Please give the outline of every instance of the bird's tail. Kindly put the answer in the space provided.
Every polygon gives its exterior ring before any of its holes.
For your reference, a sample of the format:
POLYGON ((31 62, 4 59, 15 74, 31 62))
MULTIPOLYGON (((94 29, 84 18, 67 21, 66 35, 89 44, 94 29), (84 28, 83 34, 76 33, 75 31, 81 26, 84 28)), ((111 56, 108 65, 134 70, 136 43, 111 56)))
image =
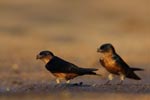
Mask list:
POLYGON ((100 76, 102 75, 98 74, 95 72, 93 72, 99 70, 95 68, 85 68, 82 70, 82 74, 85 75, 85 74, 90 75, 96 75, 100 76))
POLYGON ((145 69, 137 68, 131 68, 132 71, 143 71, 145 69))
POLYGON ((137 80, 141 80, 141 78, 132 71, 133 72, 128 73, 126 77, 129 78, 137 80))

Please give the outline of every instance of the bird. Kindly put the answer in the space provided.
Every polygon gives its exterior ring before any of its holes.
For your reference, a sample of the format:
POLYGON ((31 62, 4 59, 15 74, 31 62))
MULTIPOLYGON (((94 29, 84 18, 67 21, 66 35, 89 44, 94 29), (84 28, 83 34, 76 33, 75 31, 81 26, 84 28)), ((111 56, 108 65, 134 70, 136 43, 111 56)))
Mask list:
POLYGON ((52 53, 52 52, 48 50, 43 50, 45 51, 41 51, 36 57, 36 59, 38 59, 42 60, 45 64, 46 69, 52 73, 52 76, 53 74, 56 78, 56 83, 59 84, 60 84, 61 80, 66 80, 66 84, 67 83, 69 84, 71 79, 72 79, 78 76, 87 75, 101 75, 94 72, 95 71, 99 70, 95 68, 84 68, 78 67, 78 66, 63 59, 59 57, 54 55, 54 53, 52 53))
POLYGON ((117 54, 115 49, 113 45, 110 43, 104 43, 106 44, 102 44, 97 50, 98 53, 101 53, 100 60, 99 60, 101 65, 109 72, 108 78, 109 80, 104 84, 109 84, 112 79, 113 81, 114 75, 119 75, 120 77, 120 83, 119 81, 118 86, 119 84, 121 85, 125 79, 126 78, 128 78, 136 80, 141 80, 141 78, 137 75, 136 75, 134 71, 142 71, 145 69, 137 68, 132 68, 117 54))

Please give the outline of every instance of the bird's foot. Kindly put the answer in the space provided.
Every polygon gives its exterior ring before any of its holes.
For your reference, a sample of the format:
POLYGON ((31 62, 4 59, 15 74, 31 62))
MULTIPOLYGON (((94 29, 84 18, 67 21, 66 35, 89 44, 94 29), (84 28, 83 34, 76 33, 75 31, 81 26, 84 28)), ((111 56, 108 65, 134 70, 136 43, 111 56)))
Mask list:
POLYGON ((55 88, 64 88, 70 86, 70 84, 63 83, 61 84, 57 84, 56 83, 55 88))
POLYGON ((57 84, 53 87, 57 88, 55 87, 60 87, 61 85, 62 84, 57 84))
POLYGON ((109 80, 103 85, 111 85, 110 82, 110 80, 109 80))
POLYGON ((119 81, 121 82, 117 83, 117 85, 123 85, 123 81, 119 81))

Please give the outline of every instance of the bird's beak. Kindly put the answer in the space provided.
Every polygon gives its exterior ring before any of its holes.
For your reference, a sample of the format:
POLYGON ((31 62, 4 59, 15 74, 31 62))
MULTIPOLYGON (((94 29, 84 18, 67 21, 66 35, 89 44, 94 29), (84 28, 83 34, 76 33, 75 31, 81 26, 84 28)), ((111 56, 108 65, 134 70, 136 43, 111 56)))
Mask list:
POLYGON ((98 53, 101 52, 101 51, 98 47, 97 50, 98 53))
POLYGON ((36 58, 37 60, 42 58, 42 56, 41 55, 37 55, 36 58))
POLYGON ((99 47, 97 50, 98 54, 99 53, 103 52, 103 49, 102 51, 99 47))

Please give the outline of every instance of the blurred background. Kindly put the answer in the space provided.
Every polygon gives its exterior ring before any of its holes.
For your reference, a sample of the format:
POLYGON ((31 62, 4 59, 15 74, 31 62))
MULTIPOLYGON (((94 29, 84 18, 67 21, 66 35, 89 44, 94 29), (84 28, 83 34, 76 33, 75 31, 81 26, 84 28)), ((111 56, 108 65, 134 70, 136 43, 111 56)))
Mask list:
MULTIPOLYGON (((144 79, 139 83, 146 84, 150 83, 149 76, 150 44, 150 1, 148 0, 92 0, 27 0, 0 0, 0 74, 1 72, 0 78, 1 82, 0 87, 8 87, 21 85, 30 82, 48 82, 52 79, 54 82, 54 77, 46 70, 43 63, 35 59, 37 54, 42 50, 48 50, 52 51, 55 55, 59 56, 79 66, 84 67, 91 67, 100 68, 100 73, 107 77, 107 72, 103 69, 99 63, 99 55, 96 51, 98 47, 104 43, 112 43, 115 47, 117 51, 126 62, 133 67, 137 67, 144 68, 146 72, 141 72, 137 73, 144 79)), ((99 81, 104 80, 98 77, 94 78, 99 81)), ((129 80, 131 83, 135 83, 137 82, 129 80)))

